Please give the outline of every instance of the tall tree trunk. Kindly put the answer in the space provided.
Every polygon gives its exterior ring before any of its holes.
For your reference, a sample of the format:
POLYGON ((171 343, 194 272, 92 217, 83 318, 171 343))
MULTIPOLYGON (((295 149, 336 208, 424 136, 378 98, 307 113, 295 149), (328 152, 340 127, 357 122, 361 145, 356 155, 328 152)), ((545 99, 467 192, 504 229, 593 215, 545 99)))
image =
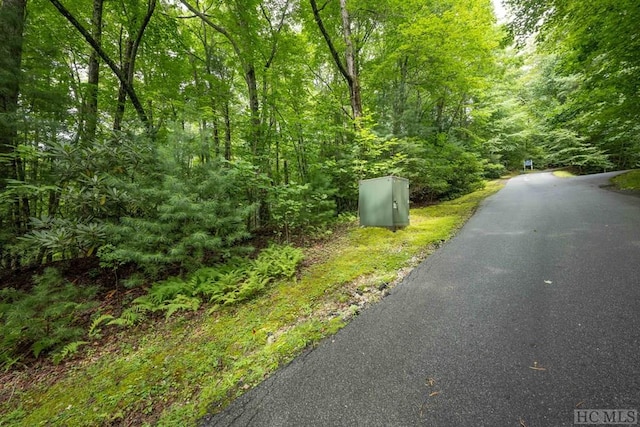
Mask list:
POLYGON ((126 45, 125 54, 121 68, 124 76, 124 80, 120 82, 120 85, 116 110, 114 118, 114 130, 120 130, 122 121, 124 114, 126 102, 126 97, 128 93, 127 86, 133 86, 135 67, 135 63, 139 47, 146 29, 150 21, 156 6, 156 0, 148 0, 147 12, 143 18, 141 23, 134 37, 128 36, 126 45))
MULTIPOLYGON (((223 36, 228 40, 241 64, 244 74, 244 79, 247 86, 250 114, 250 129, 249 136, 252 152, 254 156, 259 152, 260 142, 261 138, 260 133, 261 126, 260 121, 259 97, 255 67, 253 61, 249 60, 251 55, 247 55, 243 50, 239 42, 231 34, 227 29, 213 22, 207 15, 196 8, 185 0, 180 0, 181 3, 200 18, 205 23, 223 36)), ((241 26, 248 28, 246 23, 240 22, 241 26)))
MULTIPOLYGON (((88 76, 86 96, 84 102, 84 128, 82 134, 81 141, 86 145, 95 138, 97 129, 98 103, 99 68, 100 68, 99 56, 95 49, 92 48, 88 64, 88 76)), ((102 31, 102 20, 104 0, 93 0, 92 28, 92 36, 98 45, 101 45, 102 31)))
POLYGON ((125 54, 124 53, 123 63, 121 67, 125 74, 127 82, 121 82, 119 87, 118 96, 116 104, 116 109, 114 113, 114 117, 113 130, 120 131, 122 120, 124 116, 126 104, 126 98, 127 94, 126 89, 126 84, 131 83, 133 72, 133 68, 131 65, 131 58, 133 47, 133 40, 128 39, 126 43, 125 54))
POLYGON ((0 6, 0 54, 0 157, 0 192, 6 187, 6 179, 16 178, 16 162, 11 157, 15 151, 17 134, 16 115, 18 103, 22 49, 26 4, 26 0, 3 0, 0 6), (5 163, 10 163, 12 167, 6 167, 5 163))
POLYGON ((326 28, 320 14, 320 9, 318 8, 316 0, 310 0, 315 20, 325 40, 336 65, 349 86, 352 115, 358 129, 362 113, 362 109, 361 90, 359 80, 356 57, 356 52, 353 43, 353 39, 351 33, 351 26, 350 17, 346 5, 346 0, 340 0, 341 17, 343 24, 343 34, 346 45, 345 55, 346 65, 342 61, 333 41, 326 28))
POLYGON ((350 90, 350 98, 353 115, 357 125, 359 120, 362 116, 362 108, 361 91, 358 72, 356 64, 355 51, 351 31, 351 23, 345 0, 340 0, 340 5, 343 28, 343 34, 346 46, 345 53, 346 68, 347 72, 350 76, 348 82, 350 90))
POLYGON ((401 136, 404 132, 403 126, 404 122, 404 114, 406 110, 407 91, 406 86, 408 70, 408 57, 405 56, 404 58, 398 61, 399 73, 399 80, 397 80, 395 90, 393 96, 392 128, 393 136, 401 136))
MULTIPOLYGON (((0 4, 0 160, 0 193, 4 192, 8 179, 18 179, 18 172, 21 168, 21 160, 17 155, 15 151, 17 143, 17 114, 20 82, 23 35, 26 7, 26 0, 3 0, 0 4)), ((21 208, 21 201, 16 199, 12 211, 7 218, 0 216, 0 229, 14 229, 13 234, 18 234, 22 223, 20 219, 25 212, 21 208)), ((0 246, 0 265, 18 266, 20 262, 19 258, 13 258, 4 252, 0 246)), ((22 204, 22 207, 28 210, 28 205, 22 204)))
POLYGON ((262 153, 261 146, 262 139, 261 132, 260 107, 259 94, 257 87, 257 81, 254 64, 245 64, 245 80, 247 85, 249 98, 250 118, 250 138, 253 156, 256 157, 262 153))
POLYGON ((214 147, 215 157, 219 159, 220 153, 220 137, 219 124, 219 120, 217 115, 215 115, 213 119, 213 137, 214 147))

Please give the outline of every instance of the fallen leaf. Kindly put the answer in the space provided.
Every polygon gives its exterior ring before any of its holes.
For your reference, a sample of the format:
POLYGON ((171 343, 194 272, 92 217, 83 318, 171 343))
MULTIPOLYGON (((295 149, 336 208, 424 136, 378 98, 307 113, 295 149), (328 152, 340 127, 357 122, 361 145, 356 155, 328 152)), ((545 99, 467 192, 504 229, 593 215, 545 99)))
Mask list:
POLYGON ((433 397, 439 395, 440 393, 439 391, 435 391, 431 393, 430 392, 429 397, 433 397))
POLYGON ((578 402, 575 406, 577 408, 581 407, 585 402, 586 401, 582 401, 578 402))
POLYGON ((546 368, 539 366, 537 361, 534 361, 534 362, 533 366, 531 366, 528 368, 535 370, 542 371, 546 371, 546 368))
POLYGON ((427 378, 426 381, 426 385, 430 387, 432 387, 434 386, 436 381, 434 380, 436 379, 431 378, 427 378))
POLYGON ((520 417, 519 422, 521 427, 527 427, 527 425, 523 419, 521 418, 520 417))

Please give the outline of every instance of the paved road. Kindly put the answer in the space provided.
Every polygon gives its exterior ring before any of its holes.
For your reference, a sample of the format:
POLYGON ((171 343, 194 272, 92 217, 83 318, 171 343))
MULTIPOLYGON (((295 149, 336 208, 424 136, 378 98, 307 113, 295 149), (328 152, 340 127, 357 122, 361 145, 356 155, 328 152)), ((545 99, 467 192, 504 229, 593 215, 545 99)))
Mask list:
POLYGON ((365 311, 338 334, 297 359, 255 389, 238 399, 224 413, 203 422, 207 426, 490 426, 540 427, 573 425, 574 408, 640 409, 640 198, 602 189, 611 174, 563 179, 544 173, 513 178, 500 193, 488 199, 458 235, 412 272, 383 302, 365 311))

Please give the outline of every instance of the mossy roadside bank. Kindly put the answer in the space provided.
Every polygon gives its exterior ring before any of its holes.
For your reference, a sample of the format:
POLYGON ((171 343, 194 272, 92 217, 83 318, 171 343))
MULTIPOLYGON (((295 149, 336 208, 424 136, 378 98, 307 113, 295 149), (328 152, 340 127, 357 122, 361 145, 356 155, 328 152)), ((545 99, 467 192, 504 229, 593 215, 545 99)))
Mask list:
POLYGON ((619 175, 611 179, 611 181, 616 189, 626 191, 640 191, 640 170, 633 170, 619 175))

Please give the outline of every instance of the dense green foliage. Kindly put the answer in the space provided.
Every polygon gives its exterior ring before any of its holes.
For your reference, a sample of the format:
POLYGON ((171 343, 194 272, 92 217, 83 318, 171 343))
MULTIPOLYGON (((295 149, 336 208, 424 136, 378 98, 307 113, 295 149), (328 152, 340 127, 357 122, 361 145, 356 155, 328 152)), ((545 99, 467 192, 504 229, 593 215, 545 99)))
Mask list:
MULTIPOLYGON (((474 105, 483 98, 497 69, 496 56, 502 36, 488 0, 384 2, 351 1, 344 10, 334 1, 312 10, 313 2, 251 0, 212 6, 205 2, 92 2, 51 0, 47 2, 27 2, 20 47, 19 99, 12 111, 0 111, 2 118, 15 118, 15 134, 4 144, 0 159, 10 173, 1 179, 0 214, 3 242, 0 258, 4 270, 48 261, 98 255, 106 267, 117 268, 134 262, 152 277, 177 266, 186 272, 202 266, 205 260, 222 260, 242 252, 252 232, 268 233, 285 242, 294 235, 320 233, 339 213, 356 211, 357 180, 392 173, 412 177, 414 201, 448 198, 477 188, 485 170, 496 171, 490 159, 482 160, 481 140, 468 131, 474 121, 474 105), (341 55, 353 60, 349 71, 341 55), (411 19, 419 9, 420 19, 411 19)), ((6 68, 0 83, 15 84, 15 69, 6 68)))
POLYGON ((100 336, 102 328, 112 326, 129 327, 141 322, 154 313, 162 311, 167 319, 177 311, 190 310, 195 311, 203 304, 208 304, 210 313, 223 306, 233 305, 253 298, 278 281, 293 279, 303 258, 302 250, 289 246, 273 245, 261 251, 254 260, 235 258, 223 264, 198 269, 187 278, 173 277, 155 283, 141 296, 133 300, 118 317, 108 313, 95 312, 89 327, 85 328, 86 320, 99 303, 95 299, 97 289, 93 287, 80 287, 66 281, 55 268, 46 268, 43 274, 35 278, 36 285, 29 291, 22 291, 11 288, 0 289, 0 367, 7 369, 24 359, 28 355, 36 357, 45 353, 53 353, 55 362, 61 360, 77 351, 80 346, 100 336))
POLYGON ((9 367, 21 359, 25 352, 37 357, 44 352, 64 351, 65 346, 82 338, 84 333, 80 317, 96 305, 92 300, 96 292, 96 288, 82 288, 65 281, 55 269, 47 268, 42 275, 35 278, 36 284, 30 292, 19 291, 12 288, 4 288, 0 292, 0 367, 9 367))
MULTIPOLYGON (((251 252, 252 237, 284 242, 325 234, 339 215, 351 215, 357 210, 358 180, 392 174, 407 177, 411 183, 411 201, 419 203, 450 199, 481 187, 483 179, 521 168, 523 159, 532 159, 537 167, 571 167, 579 173, 637 166, 640 160, 638 74, 638 5, 632 1, 507 1, 518 16, 508 27, 518 40, 538 29, 539 49, 515 50, 505 28, 497 23, 489 0, 359 0, 337 1, 245 0, 233 2, 192 1, 8 0, 0 4, 0 107, 0 272, 98 256, 101 267, 113 272, 113 286, 133 287, 177 274, 184 278, 206 266, 223 263, 251 252), (137 274, 122 281, 120 272, 135 270, 137 274)), ((243 277, 245 285, 224 298, 246 300, 267 285, 269 274, 243 277)), ((199 306, 194 293, 179 301, 186 308, 199 306)))
POLYGON ((597 0, 586 2, 578 0, 547 0, 534 2, 523 0, 506 0, 513 10, 514 19, 510 27, 522 43, 535 32, 537 39, 538 56, 531 70, 536 77, 530 83, 531 95, 529 99, 544 133, 548 135, 543 145, 550 154, 549 164, 561 166, 575 166, 582 171, 595 171, 615 168, 624 169, 637 167, 640 163, 640 26, 640 4, 633 0, 597 0))

